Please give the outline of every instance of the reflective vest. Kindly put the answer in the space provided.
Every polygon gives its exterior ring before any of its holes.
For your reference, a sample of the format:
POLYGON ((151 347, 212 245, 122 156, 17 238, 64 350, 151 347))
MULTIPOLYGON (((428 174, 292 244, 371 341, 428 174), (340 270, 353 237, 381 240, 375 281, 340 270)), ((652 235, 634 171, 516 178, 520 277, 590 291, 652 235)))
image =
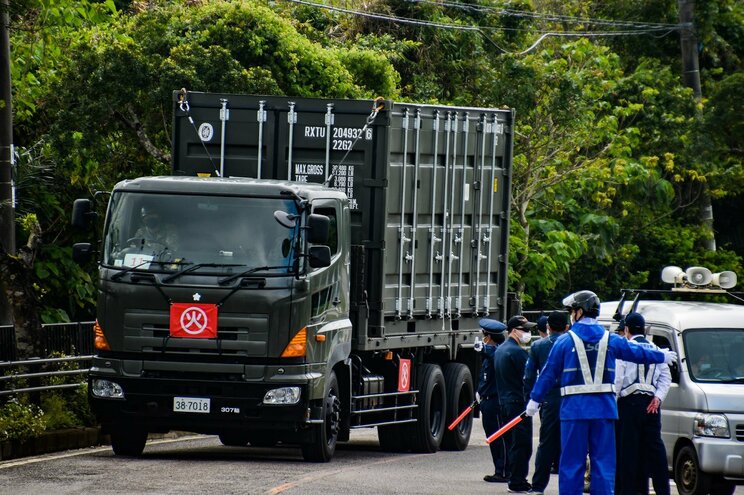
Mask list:
POLYGON ((656 391, 656 387, 653 383, 653 379, 656 368, 656 364, 651 364, 649 367, 648 372, 645 372, 645 365, 641 364, 637 364, 637 371, 635 381, 621 390, 619 396, 621 397, 625 397, 636 392, 647 393, 654 395, 656 391))
POLYGON ((577 334, 570 330, 567 332, 573 340, 581 372, 585 383, 581 385, 570 385, 561 387, 561 396, 580 394, 597 393, 614 393, 614 383, 603 383, 603 378, 609 338, 609 332, 605 332, 598 344, 599 346, 593 379, 584 343, 577 334))

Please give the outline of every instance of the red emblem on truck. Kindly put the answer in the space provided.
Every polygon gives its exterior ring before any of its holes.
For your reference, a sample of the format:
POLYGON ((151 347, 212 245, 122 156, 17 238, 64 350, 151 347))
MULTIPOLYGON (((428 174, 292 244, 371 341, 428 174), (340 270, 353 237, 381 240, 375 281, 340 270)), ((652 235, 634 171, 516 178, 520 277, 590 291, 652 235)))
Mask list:
POLYGON ((170 310, 170 336, 175 337, 200 338, 217 338, 217 322, 218 310, 216 304, 184 303, 172 303, 170 310))
POLYGON ((404 359, 400 358, 399 361, 399 371, 398 392, 405 392, 409 391, 410 387, 411 367, 411 359, 404 359))

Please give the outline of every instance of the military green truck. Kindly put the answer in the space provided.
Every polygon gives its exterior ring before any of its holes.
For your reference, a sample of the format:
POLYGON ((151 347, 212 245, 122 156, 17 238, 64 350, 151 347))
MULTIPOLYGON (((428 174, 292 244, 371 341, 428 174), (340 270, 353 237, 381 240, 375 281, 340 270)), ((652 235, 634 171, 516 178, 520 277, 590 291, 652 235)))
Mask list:
MULTIPOLYGON (((450 432, 445 426, 474 400, 473 384, 480 361, 473 349, 482 316, 504 319, 507 309, 507 249, 514 114, 513 110, 454 107, 365 100, 332 100, 185 92, 173 92, 173 176, 136 178, 118 183, 111 193, 99 242, 75 244, 72 254, 80 262, 96 257, 99 266, 95 356, 89 376, 89 400, 117 455, 141 455, 149 432, 176 430, 218 435, 225 446, 299 445, 305 460, 325 462, 333 457, 337 442, 349 440, 350 429, 376 427, 383 450, 429 452, 466 449, 472 429, 471 417, 450 432)), ((78 199, 73 206, 73 225, 88 227, 97 220, 94 200, 78 199)))

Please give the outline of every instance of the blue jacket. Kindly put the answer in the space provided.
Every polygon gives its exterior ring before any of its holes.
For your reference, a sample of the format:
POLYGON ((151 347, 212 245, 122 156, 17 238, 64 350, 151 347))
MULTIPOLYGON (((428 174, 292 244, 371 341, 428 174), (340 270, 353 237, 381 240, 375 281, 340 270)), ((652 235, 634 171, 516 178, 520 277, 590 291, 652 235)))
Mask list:
MULTIPOLYGON (((561 335, 556 333, 551 332, 548 336, 532 343, 530 347, 529 356, 525 369, 524 384, 525 391, 529 394, 535 383, 539 374, 547 362, 551 350, 554 344, 561 335)), ((554 386, 545 394, 544 402, 552 402, 559 401, 561 397, 560 390, 560 383, 556 380, 554 386)))
POLYGON ((493 356, 498 346, 492 345, 484 345, 482 352, 483 357, 481 365, 480 376, 477 392, 483 401, 485 398, 498 400, 498 394, 493 361, 493 356))
MULTIPOLYGON (((580 368, 573 340, 568 333, 557 339, 531 393, 531 399, 542 403, 557 379, 562 386, 583 385, 584 381, 580 368)), ((560 414, 561 420, 594 419, 618 419, 617 407, 614 393, 586 393, 588 394, 567 395, 562 398, 560 414)), ((615 375, 615 360, 619 359, 639 363, 664 363, 664 353, 644 348, 638 345, 632 345, 624 338, 613 333, 609 335, 608 346, 602 383, 614 383, 615 375)), ((593 376, 598 353, 596 346, 591 345, 599 342, 606 330, 593 319, 583 318, 574 324, 571 329, 584 342, 590 367, 593 376)))
POLYGON ((496 372, 496 380, 498 388, 499 402, 501 405, 518 402, 525 403, 526 396, 523 377, 524 377, 525 367, 528 356, 527 352, 511 337, 507 337, 506 341, 500 345, 494 354, 494 364, 496 372))

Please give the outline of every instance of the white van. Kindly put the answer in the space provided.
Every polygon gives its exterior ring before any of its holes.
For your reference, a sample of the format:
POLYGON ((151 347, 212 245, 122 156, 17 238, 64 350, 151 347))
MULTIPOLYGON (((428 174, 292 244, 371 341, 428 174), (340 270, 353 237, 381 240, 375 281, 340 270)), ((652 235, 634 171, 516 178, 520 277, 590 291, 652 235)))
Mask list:
POLYGON ((732 495, 738 484, 744 484, 744 304, 702 302, 698 294, 721 294, 733 300, 720 286, 711 288, 711 280, 703 277, 704 284, 691 284, 692 277, 677 276, 676 288, 670 291, 625 290, 623 300, 602 302, 599 321, 613 332, 618 326, 617 318, 633 310, 642 314, 646 321, 646 333, 657 346, 678 352, 678 362, 671 365, 673 383, 662 406, 662 436, 667 452, 668 463, 680 495, 732 495), (661 293, 667 293, 666 298, 675 300, 658 300, 661 293))

